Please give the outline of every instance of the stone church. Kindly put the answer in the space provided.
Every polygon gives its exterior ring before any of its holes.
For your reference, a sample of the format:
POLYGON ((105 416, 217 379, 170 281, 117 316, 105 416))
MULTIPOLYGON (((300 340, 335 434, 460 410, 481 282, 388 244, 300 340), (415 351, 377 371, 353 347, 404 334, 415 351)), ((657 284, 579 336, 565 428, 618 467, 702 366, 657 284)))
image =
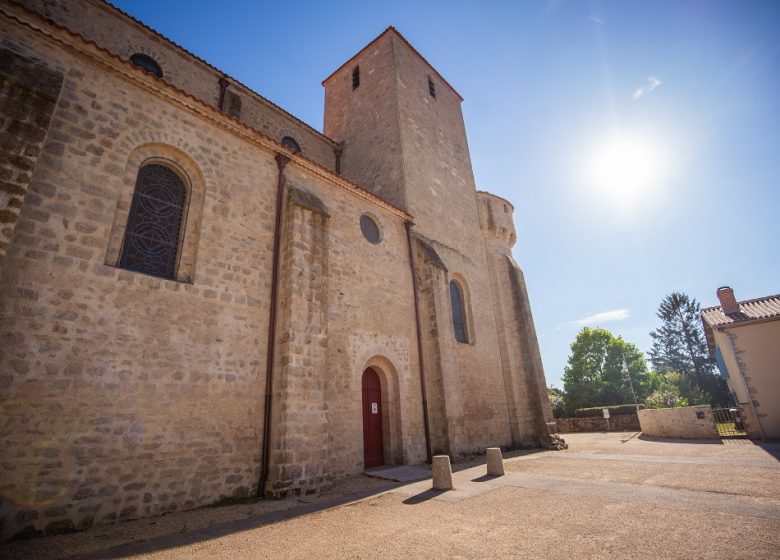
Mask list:
POLYGON ((511 202, 475 188, 461 107, 462 97, 396 29, 390 27, 321 82, 325 89, 324 132, 318 131, 142 23, 101 0, 4 0, 0 5, 0 523, 0 538, 30 536, 197 507, 228 497, 256 494, 277 497, 313 493, 334 481, 380 465, 423 464, 435 453, 461 457, 494 445, 508 448, 548 445, 552 416, 524 278, 510 251, 516 240, 511 202))

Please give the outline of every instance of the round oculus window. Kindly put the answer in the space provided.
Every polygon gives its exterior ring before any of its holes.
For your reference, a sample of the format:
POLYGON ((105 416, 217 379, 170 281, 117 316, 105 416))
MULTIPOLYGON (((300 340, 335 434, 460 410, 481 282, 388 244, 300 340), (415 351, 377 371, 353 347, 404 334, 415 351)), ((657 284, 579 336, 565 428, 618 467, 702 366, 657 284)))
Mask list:
POLYGON ((371 244, 378 244, 381 240, 381 236, 379 227, 375 221, 375 220, 365 214, 360 217, 360 227, 363 235, 371 244))

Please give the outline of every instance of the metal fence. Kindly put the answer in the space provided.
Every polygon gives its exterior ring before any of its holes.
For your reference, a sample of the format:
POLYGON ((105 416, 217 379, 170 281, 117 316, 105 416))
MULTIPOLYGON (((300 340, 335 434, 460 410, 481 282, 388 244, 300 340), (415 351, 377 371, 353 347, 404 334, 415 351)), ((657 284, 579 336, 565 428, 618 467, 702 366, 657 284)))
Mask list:
POLYGON ((717 432, 721 438, 747 438, 747 434, 745 430, 743 421, 739 414, 738 408, 719 408, 717 409, 712 409, 715 420, 717 432))

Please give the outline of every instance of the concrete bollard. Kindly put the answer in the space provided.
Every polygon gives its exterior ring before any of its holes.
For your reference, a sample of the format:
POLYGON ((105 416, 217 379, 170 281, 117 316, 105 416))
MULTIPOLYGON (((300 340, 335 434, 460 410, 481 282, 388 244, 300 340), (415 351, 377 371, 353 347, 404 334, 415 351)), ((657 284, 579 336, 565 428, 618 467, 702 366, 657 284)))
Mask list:
POLYGON ((433 457, 432 463, 433 489, 436 490, 453 490, 452 474, 449 456, 445 455, 438 455, 433 457))
POLYGON ((500 448, 495 447, 493 448, 487 448, 486 452, 487 462, 487 474, 491 476, 503 476, 505 473, 503 465, 503 460, 501 450, 500 448))

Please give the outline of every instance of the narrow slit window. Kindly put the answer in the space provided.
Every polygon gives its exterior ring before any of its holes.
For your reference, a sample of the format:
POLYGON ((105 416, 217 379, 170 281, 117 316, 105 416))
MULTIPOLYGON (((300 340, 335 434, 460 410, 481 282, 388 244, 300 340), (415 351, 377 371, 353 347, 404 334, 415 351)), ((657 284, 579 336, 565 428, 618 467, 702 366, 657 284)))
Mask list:
POLYGON ((429 93, 431 97, 436 98, 436 91, 435 84, 432 79, 428 76, 428 83, 429 93))
POLYGON ((462 287, 454 280, 450 282, 450 289, 453 325, 455 338, 459 342, 464 343, 468 343, 468 334, 466 322, 465 304, 462 287))
POLYGON ((360 70, 359 66, 355 66, 352 72, 352 86, 353 90, 360 86, 360 70))

